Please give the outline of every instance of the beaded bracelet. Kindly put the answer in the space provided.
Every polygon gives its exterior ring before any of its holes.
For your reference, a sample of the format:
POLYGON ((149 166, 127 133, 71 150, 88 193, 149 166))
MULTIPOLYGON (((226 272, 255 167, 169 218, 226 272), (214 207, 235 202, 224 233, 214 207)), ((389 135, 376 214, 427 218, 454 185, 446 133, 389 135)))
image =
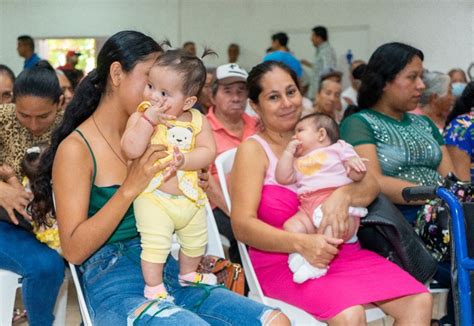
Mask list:
POLYGON ((150 123, 150 125, 154 128, 158 125, 155 123, 143 113, 141 116, 143 119, 150 123))

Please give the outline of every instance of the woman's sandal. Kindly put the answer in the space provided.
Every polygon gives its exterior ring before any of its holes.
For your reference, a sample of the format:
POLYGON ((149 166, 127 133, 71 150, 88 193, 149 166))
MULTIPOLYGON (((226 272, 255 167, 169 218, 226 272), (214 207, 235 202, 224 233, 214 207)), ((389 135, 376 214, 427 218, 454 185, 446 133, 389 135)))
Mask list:
POLYGON ((27 321, 27 314, 26 310, 21 310, 18 308, 17 307, 14 311, 12 321, 12 325, 16 325, 21 323, 27 321))

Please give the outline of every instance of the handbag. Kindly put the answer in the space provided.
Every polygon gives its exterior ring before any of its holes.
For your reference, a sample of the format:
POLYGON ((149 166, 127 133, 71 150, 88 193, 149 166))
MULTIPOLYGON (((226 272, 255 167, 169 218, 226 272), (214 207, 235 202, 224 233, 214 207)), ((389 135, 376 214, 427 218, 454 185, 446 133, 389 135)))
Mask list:
POLYGON ((216 275, 218 284, 220 284, 224 286, 230 290, 239 294, 244 295, 245 283, 245 277, 243 269, 241 265, 230 261, 226 259, 211 255, 207 255, 202 258, 198 268, 196 272, 203 273, 212 273, 216 275))
MULTIPOLYGON (((434 258, 439 262, 443 262, 450 261, 451 257, 451 253, 450 218, 449 209, 443 200, 438 199, 429 200, 425 206, 418 212, 416 220, 415 230, 419 235, 434 258)), ((461 203, 465 203, 474 202, 473 197, 474 193, 470 183, 462 182, 451 173, 442 181, 442 187, 447 189, 456 196, 461 203)))
POLYGON ((425 283, 432 278, 436 271, 437 267, 437 262, 425 247, 423 242, 416 233, 413 228, 405 219, 401 213, 384 194, 380 194, 368 208, 368 214, 365 218, 361 219, 361 226, 358 232, 358 237, 362 247, 375 252, 396 264, 406 271, 419 281, 425 283))

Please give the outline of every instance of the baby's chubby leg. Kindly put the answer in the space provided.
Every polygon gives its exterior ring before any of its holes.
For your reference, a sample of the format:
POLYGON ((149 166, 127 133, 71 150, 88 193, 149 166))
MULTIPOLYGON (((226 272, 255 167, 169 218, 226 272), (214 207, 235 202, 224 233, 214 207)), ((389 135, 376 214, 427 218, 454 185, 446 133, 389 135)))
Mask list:
POLYGON ((179 258, 180 272, 179 276, 181 285, 186 286, 201 283, 211 285, 217 284, 217 279, 215 275, 211 273, 207 274, 196 272, 198 266, 205 251, 208 240, 207 231, 206 212, 204 207, 198 210, 185 227, 183 227, 176 231, 181 248, 179 254, 179 258))
POLYGON ((165 299, 168 295, 167 291, 163 283, 163 271, 164 263, 156 263, 148 262, 142 259, 141 262, 142 271, 145 282, 144 296, 148 299, 165 299))
MULTIPOLYGON (((353 243, 357 241, 357 231, 359 227, 360 223, 360 218, 365 217, 368 212, 366 208, 360 207, 349 207, 349 218, 348 222, 349 226, 348 234, 348 238, 343 240, 347 243, 353 243)), ((313 221, 315 226, 318 227, 320 226, 323 218, 323 213, 320 204, 315 210, 313 216, 313 221)), ((329 224, 323 232, 326 235, 332 237, 333 235, 332 228, 329 224)))
POLYGON ((311 234, 316 232, 316 229, 313 224, 310 217, 309 217, 301 210, 300 209, 297 213, 286 221, 283 226, 284 230, 294 233, 304 233, 311 234))
MULTIPOLYGON (((288 263, 290 270, 294 273, 293 278, 294 282, 298 283, 302 283, 309 279, 312 279, 320 277, 326 274, 327 269, 320 269, 314 267, 310 264, 298 253, 294 253, 289 255, 288 263)), ((316 229, 313 224, 310 218, 304 212, 300 210, 292 217, 286 221, 283 227, 287 231, 297 233, 315 233, 316 229)))
POLYGON ((201 260, 202 256, 194 257, 190 257, 185 254, 180 249, 179 255, 180 275, 179 273, 180 285, 185 286, 200 283, 211 285, 217 284, 217 279, 215 275, 210 273, 197 273, 196 271, 201 260))

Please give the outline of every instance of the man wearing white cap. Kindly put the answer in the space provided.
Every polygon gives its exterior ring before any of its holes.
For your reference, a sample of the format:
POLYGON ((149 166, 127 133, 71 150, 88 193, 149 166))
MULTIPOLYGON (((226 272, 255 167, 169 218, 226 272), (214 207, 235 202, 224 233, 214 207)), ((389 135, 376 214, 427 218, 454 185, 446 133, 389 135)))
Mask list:
MULTIPOLYGON (((247 93, 246 82, 248 73, 237 64, 233 63, 219 66, 216 70, 216 77, 212 89, 212 98, 213 106, 208 110, 207 118, 213 131, 217 146, 217 155, 236 147, 244 140, 256 132, 256 119, 244 113, 247 101, 247 93)), ((229 239, 231 246, 229 250, 230 257, 232 261, 239 261, 240 259, 235 238, 232 232, 229 216, 229 210, 225 203, 223 194, 218 181, 216 168, 213 164, 210 171, 213 177, 209 181, 209 187, 207 193, 213 207, 214 214, 220 233, 229 239)))

